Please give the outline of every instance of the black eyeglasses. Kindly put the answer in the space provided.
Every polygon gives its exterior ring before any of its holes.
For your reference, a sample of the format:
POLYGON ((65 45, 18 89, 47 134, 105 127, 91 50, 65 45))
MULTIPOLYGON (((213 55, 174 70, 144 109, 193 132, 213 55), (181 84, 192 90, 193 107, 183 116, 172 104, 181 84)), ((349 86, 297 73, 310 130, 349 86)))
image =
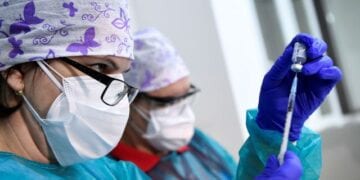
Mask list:
POLYGON ((161 107, 166 106, 172 105, 177 103, 194 95, 199 92, 200 92, 200 89, 191 84, 190 87, 189 91, 185 94, 180 96, 172 97, 154 97, 142 92, 143 93, 139 93, 138 97, 143 97, 143 98, 156 104, 156 105, 161 107))
POLYGON ((113 106, 117 104, 127 95, 128 95, 128 100, 130 104, 135 98, 138 93, 138 89, 133 87, 129 85, 124 81, 119 79, 113 78, 104 74, 98 72, 81 64, 70 59, 66 57, 61 57, 63 58, 59 58, 59 59, 68 64, 74 67, 82 72, 98 81, 106 86, 101 95, 101 100, 106 104, 110 106, 113 106))

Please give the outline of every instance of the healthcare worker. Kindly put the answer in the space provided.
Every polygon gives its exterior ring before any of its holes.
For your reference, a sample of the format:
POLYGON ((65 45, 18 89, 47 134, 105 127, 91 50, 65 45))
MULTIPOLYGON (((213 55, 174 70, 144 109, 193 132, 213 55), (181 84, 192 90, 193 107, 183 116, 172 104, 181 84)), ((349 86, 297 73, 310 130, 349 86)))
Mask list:
POLYGON ((129 31, 129 20, 126 0, 112 0, 90 1, 85 0, 61 1, 47 1, 18 0, 14 1, 1 1, 0 8, 0 126, 0 179, 145 179, 149 178, 143 172, 131 163, 125 162, 118 162, 104 156, 116 146, 122 135, 128 119, 129 105, 136 94, 136 89, 125 83, 123 79, 122 73, 129 69, 133 56, 133 41, 129 31))
MULTIPOLYGON (((118 162, 104 156, 116 146, 121 137, 129 115, 129 105, 136 94, 136 89, 124 82, 122 73, 128 70, 133 56, 133 42, 130 30, 126 0, 113 0, 91 1, 79 0, 47 1, 18 0, 14 1, 2 1, 0 5, 0 110, 0 179, 58 179, 62 178, 75 179, 149 179, 147 175, 130 162, 120 161, 118 162)), ((275 143, 268 144, 269 140, 263 137, 282 130, 281 108, 283 99, 282 95, 288 85, 288 81, 284 80, 290 62, 289 54, 295 41, 302 41, 309 50, 308 57, 315 63, 309 63, 309 72, 303 76, 309 84, 303 87, 299 92, 304 93, 299 101, 306 109, 299 108, 295 112, 296 118, 293 124, 296 128, 291 131, 298 140, 297 146, 292 148, 302 160, 309 156, 316 141, 304 131, 300 137, 301 125, 320 104, 327 94, 341 77, 340 71, 328 63, 329 58, 320 56, 327 50, 324 43, 311 37, 301 35, 296 37, 265 79, 259 105, 259 116, 254 112, 248 114, 249 129, 251 136, 243 148, 247 152, 242 158, 237 172, 240 178, 244 175, 255 176, 259 174, 259 178, 288 177, 297 177, 301 174, 300 163, 294 153, 287 153, 284 164, 279 166, 271 155, 267 164, 264 160, 272 153, 267 149, 278 148, 275 143), (279 109, 271 109, 275 102, 279 109)), ((315 165, 320 159, 310 162, 315 165)))
MULTIPOLYGON (((120 143, 111 153, 114 158, 133 162, 154 179, 232 179, 235 173, 233 160, 227 152, 216 142, 194 127, 195 117, 190 107, 195 94, 200 91, 190 82, 188 69, 181 58, 167 38, 154 28, 147 28, 137 32, 134 36, 135 44, 135 61, 133 61, 131 70, 124 75, 127 82, 140 88, 140 92, 131 106, 131 110, 129 124, 120 143)), ((256 110, 249 110, 247 117, 247 121, 250 137, 240 151, 240 162, 237 174, 237 179, 253 179, 257 174, 259 179, 299 179, 301 175, 305 179, 319 179, 321 167, 321 146, 319 136, 305 127, 301 136, 302 125, 308 117, 320 104, 331 89, 341 79, 341 71, 332 64, 331 58, 322 55, 326 50, 326 44, 320 40, 304 34, 300 34, 296 37, 266 76, 262 88, 258 116, 256 110), (284 165, 280 167, 274 155, 267 159, 272 154, 277 154, 280 146, 285 117, 287 101, 291 80, 294 74, 290 72, 291 58, 294 41, 300 41, 308 47, 309 63, 304 66, 304 73, 300 76, 299 95, 297 101, 296 110, 290 136, 291 141, 299 140, 297 145, 290 145, 291 152, 286 153, 284 165), (293 152, 297 153, 301 160, 301 163, 297 157, 293 152), (266 163, 266 169, 262 169, 266 163)))
POLYGON ((190 82, 188 69, 183 61, 167 38, 154 28, 148 28, 138 32, 134 35, 135 49, 134 51, 135 59, 129 72, 124 74, 124 78, 126 82, 140 88, 140 92, 130 107, 131 107, 129 124, 126 128, 121 142, 111 153, 114 158, 133 162, 144 171, 153 179, 233 179, 236 172, 236 165, 234 160, 226 150, 211 138, 198 129, 195 129, 195 116, 191 108, 191 104, 199 90, 190 82))

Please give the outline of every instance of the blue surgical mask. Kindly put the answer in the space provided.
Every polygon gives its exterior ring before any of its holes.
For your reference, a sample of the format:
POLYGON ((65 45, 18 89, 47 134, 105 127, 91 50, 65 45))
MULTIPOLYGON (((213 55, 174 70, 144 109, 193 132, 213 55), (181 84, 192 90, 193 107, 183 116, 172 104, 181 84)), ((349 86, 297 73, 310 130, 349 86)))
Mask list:
MULTIPOLYGON (((106 155, 118 144, 126 126, 129 115, 129 102, 126 97, 114 106, 108 106, 101 101, 100 96, 104 85, 93 79, 87 76, 72 77, 63 78, 61 88, 61 93, 53 102, 47 114, 46 118, 42 118, 35 110, 29 100, 24 95, 23 98, 28 108, 43 129, 46 139, 58 162, 63 166, 67 166, 88 160, 102 157, 106 155)), ((40 66, 55 84, 60 85, 60 83, 44 66, 40 66)), ((122 74, 117 74, 116 78, 122 79, 122 74)))

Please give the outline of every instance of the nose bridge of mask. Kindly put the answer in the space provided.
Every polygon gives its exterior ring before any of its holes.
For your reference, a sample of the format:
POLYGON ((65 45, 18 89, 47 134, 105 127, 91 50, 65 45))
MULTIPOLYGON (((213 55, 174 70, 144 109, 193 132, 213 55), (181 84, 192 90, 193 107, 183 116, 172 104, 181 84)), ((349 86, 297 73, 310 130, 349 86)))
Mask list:
MULTIPOLYGON (((79 99, 84 99, 77 96, 87 96, 89 92, 99 97, 94 103, 98 104, 102 103, 101 98, 101 94, 104 89, 105 89, 105 85, 101 83, 89 76, 83 75, 85 76, 80 76, 66 77, 66 78, 63 76, 56 70, 44 61, 36 61, 41 69, 58 88, 61 92, 65 92, 66 96, 70 96, 69 101, 76 100, 76 103, 87 103, 79 101, 79 99), (62 78, 62 83, 55 77, 53 73, 62 78), (82 91, 80 92, 73 92, 75 91, 82 91), (73 87, 79 87, 77 88, 71 88, 73 87)), ((123 80, 123 78, 122 74, 114 74, 109 76, 118 79, 123 80)))
POLYGON ((151 121, 155 118, 160 116, 161 117, 170 117, 168 118, 174 117, 181 116, 188 107, 188 106, 187 102, 183 101, 185 102, 180 102, 170 106, 149 111, 149 114, 146 114, 144 109, 140 107, 133 104, 134 105, 132 105, 136 112, 145 120, 149 123, 151 121))
POLYGON ((188 106, 187 102, 186 101, 182 101, 180 102, 179 102, 170 106, 158 109, 152 110, 150 110, 150 116, 154 116, 156 117, 161 116, 174 117, 181 116, 188 106))

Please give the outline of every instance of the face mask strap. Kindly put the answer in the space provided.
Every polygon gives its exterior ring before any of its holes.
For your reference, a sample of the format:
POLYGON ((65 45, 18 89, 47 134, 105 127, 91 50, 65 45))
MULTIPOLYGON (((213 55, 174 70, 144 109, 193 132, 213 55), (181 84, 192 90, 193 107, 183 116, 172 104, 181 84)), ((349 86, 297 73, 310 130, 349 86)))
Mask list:
MULTIPOLYGON (((149 115, 146 115, 146 114, 143 109, 143 108, 140 107, 133 104, 131 105, 134 109, 142 118, 143 119, 148 123, 150 123, 150 119, 149 115)), ((144 131, 137 126, 136 124, 131 121, 131 119, 128 121, 130 121, 129 123, 132 128, 140 134, 143 135, 145 134, 145 131, 144 131)))
POLYGON ((49 69, 55 73, 55 74, 64 79, 64 77, 48 64, 44 61, 36 61, 36 62, 43 71, 52 81, 59 89, 59 90, 63 92, 63 87, 59 81, 49 70, 49 69))
POLYGON ((148 115, 144 112, 143 108, 137 106, 133 104, 132 105, 132 106, 137 113, 145 120, 148 122, 150 121, 150 119, 149 115, 148 115))
POLYGON ((21 96, 25 102, 25 103, 29 110, 31 112, 35 119, 39 121, 39 123, 45 123, 43 120, 33 107, 28 99, 27 99, 25 95, 21 94, 21 96))
POLYGON ((137 132, 141 135, 145 134, 145 131, 138 127, 132 120, 133 119, 129 119, 129 125, 137 132))

